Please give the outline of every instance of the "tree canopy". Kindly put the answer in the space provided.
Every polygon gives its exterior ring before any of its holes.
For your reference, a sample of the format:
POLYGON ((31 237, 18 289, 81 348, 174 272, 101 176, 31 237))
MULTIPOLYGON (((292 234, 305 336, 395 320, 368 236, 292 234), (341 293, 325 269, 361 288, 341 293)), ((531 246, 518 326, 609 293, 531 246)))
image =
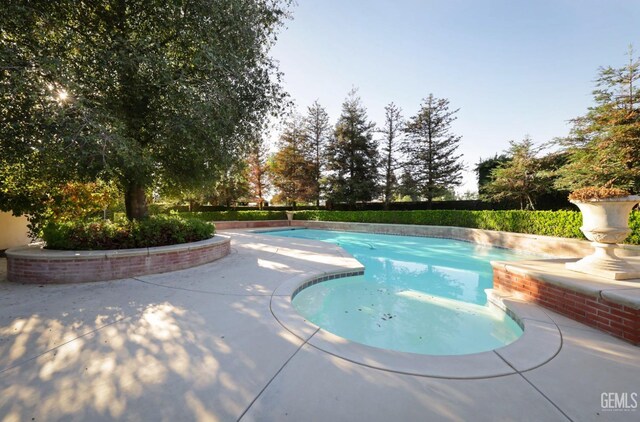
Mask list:
POLYGON ((550 190, 552 181, 552 172, 544 170, 542 159, 536 157, 542 148, 535 147, 530 137, 525 137, 521 142, 510 141, 510 147, 505 154, 507 159, 492 170, 490 180, 484 187, 485 196, 492 200, 498 201, 505 200, 516 200, 519 204, 521 209, 535 209, 535 203, 538 196, 550 190))
POLYGON ((262 209, 265 202, 265 196, 270 187, 269 177, 268 150, 263 139, 261 137, 256 139, 255 143, 252 147, 247 160, 248 170, 248 181, 250 186, 252 199, 257 203, 259 208, 262 209))
POLYGON ((376 142, 373 138, 374 123, 368 121, 367 113, 358 96, 356 90, 352 90, 342 105, 342 111, 335 128, 334 135, 331 139, 327 148, 329 177, 329 197, 332 201, 353 204, 360 201, 370 201, 378 195, 378 155, 376 142))
POLYGON ((398 161, 403 131, 404 120, 402 116, 401 109, 392 102, 385 107, 385 114, 384 125, 379 131, 383 136, 381 144, 382 159, 381 162, 383 169, 383 197, 386 210, 389 208, 389 204, 393 198, 397 185, 397 178, 395 172, 399 168, 398 161))
POLYGON ((596 104, 584 115, 573 120, 573 128, 569 137, 559 140, 569 155, 568 163, 560 169, 556 187, 571 190, 588 186, 602 186, 622 188, 640 193, 640 89, 637 84, 640 79, 640 59, 634 57, 631 47, 629 53, 629 62, 625 66, 618 68, 608 67, 600 68, 597 80, 597 88, 593 93, 596 104))
POLYGON ((445 194, 453 188, 461 184, 461 173, 464 167, 457 152, 461 138, 451 132, 451 124, 456 119, 455 114, 458 110, 449 110, 449 100, 436 98, 431 93, 423 102, 417 114, 409 119, 405 127, 406 138, 403 149, 407 159, 406 165, 411 173, 421 194, 430 202, 435 198, 445 194))
POLYGON ((65 0, 50 2, 7 0, 0 16, 1 107, 0 112, 0 207, 19 213, 37 213, 41 195, 46 195, 46 185, 72 180, 115 179, 124 191, 128 218, 140 218, 146 215, 145 190, 158 180, 171 180, 174 185, 191 185, 220 178, 246 151, 250 136, 282 99, 278 70, 267 52, 276 38, 276 31, 287 13, 288 0, 107 0, 88 2, 65 0))
POLYGON ((292 115, 286 123, 285 128, 279 139, 279 151, 271 158, 270 172, 273 179, 273 184, 277 191, 275 199, 293 206, 301 202, 305 203, 315 199, 314 161, 309 157, 309 152, 305 150, 306 140, 304 122, 302 117, 298 115, 292 115))
POLYGON ((314 193, 316 206, 319 206, 322 193, 322 172, 325 166, 326 157, 325 152, 328 139, 330 135, 330 127, 328 114, 317 100, 312 105, 308 107, 304 122, 305 138, 306 148, 313 164, 314 193))

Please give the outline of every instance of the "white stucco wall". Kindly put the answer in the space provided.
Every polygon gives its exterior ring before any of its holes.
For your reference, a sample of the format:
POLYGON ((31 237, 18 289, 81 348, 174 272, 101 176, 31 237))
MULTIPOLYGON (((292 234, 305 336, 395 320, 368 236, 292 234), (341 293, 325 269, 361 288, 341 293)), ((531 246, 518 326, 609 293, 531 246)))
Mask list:
POLYGON ((13 213, 0 212, 0 250, 2 250, 17 246, 25 245, 30 242, 27 226, 28 222, 26 217, 16 217, 11 214, 13 213))

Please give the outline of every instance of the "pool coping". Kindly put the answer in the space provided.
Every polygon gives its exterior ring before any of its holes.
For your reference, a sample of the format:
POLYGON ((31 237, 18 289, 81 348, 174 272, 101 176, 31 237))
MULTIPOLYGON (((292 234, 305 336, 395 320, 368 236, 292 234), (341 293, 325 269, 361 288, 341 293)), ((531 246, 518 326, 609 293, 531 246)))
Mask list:
MULTIPOLYGON (((559 328, 551 318, 538 306, 501 295, 491 289, 487 290, 490 306, 498 306, 523 327, 523 333, 518 339, 506 346, 489 351, 462 355, 429 355, 383 349, 352 341, 329 332, 309 321, 296 311, 292 303, 292 297, 303 288, 327 280, 357 275, 366 270, 358 261, 342 248, 338 247, 343 257, 350 257, 359 264, 360 269, 356 264, 342 270, 330 272, 310 271, 303 277, 296 277, 285 281, 276 288, 271 296, 270 305, 272 315, 287 330, 316 349, 353 363, 385 371, 425 377, 456 379, 475 379, 505 376, 532 370, 541 366, 553 359, 559 352, 562 346, 562 338, 559 328)), ((253 235, 263 237, 264 231, 249 231, 253 235)), ((329 246, 325 242, 305 239, 310 242, 329 246)))

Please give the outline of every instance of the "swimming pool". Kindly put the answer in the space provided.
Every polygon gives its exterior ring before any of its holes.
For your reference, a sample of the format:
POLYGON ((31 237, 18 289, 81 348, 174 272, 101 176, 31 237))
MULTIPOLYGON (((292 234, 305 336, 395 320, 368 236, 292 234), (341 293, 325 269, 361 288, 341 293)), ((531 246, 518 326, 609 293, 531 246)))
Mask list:
POLYGON ((522 333, 520 326, 502 311, 488 304, 484 290, 492 288, 492 269, 489 262, 493 260, 507 261, 532 257, 504 249, 481 246, 457 240, 307 229, 264 232, 260 234, 317 240, 339 245, 365 266, 365 275, 336 279, 313 285, 298 292, 293 299, 294 308, 308 320, 328 331, 344 338, 371 346, 392 350, 433 355, 458 355, 487 351, 507 345, 517 339, 522 333))

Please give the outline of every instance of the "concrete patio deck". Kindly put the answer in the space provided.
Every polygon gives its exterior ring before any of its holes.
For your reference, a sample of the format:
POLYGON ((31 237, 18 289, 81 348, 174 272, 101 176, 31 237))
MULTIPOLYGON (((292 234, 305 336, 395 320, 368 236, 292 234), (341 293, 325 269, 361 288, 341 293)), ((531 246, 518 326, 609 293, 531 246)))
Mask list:
MULTIPOLYGON (((508 374, 461 379, 411 375, 358 364, 329 353, 315 346, 313 329, 299 338, 281 325, 272 312, 272 296, 282 284, 356 267, 358 263, 337 247, 325 243, 264 236, 239 230, 224 233, 232 236, 232 255, 215 262, 187 270, 114 281, 69 285, 21 285, 4 282, 4 258, 0 264, 0 421, 58 420, 211 421, 361 421, 415 420, 492 421, 498 420, 563 421, 639 421, 640 409, 611 409, 602 399, 626 394, 632 406, 631 393, 640 393, 640 349, 617 339, 535 305, 513 303, 514 309, 528 308, 521 316, 539 331, 558 330, 559 337, 539 336, 540 347, 555 347, 558 353, 531 369, 523 370, 502 356, 508 374)), ((531 351, 521 350, 524 358, 531 351)))

